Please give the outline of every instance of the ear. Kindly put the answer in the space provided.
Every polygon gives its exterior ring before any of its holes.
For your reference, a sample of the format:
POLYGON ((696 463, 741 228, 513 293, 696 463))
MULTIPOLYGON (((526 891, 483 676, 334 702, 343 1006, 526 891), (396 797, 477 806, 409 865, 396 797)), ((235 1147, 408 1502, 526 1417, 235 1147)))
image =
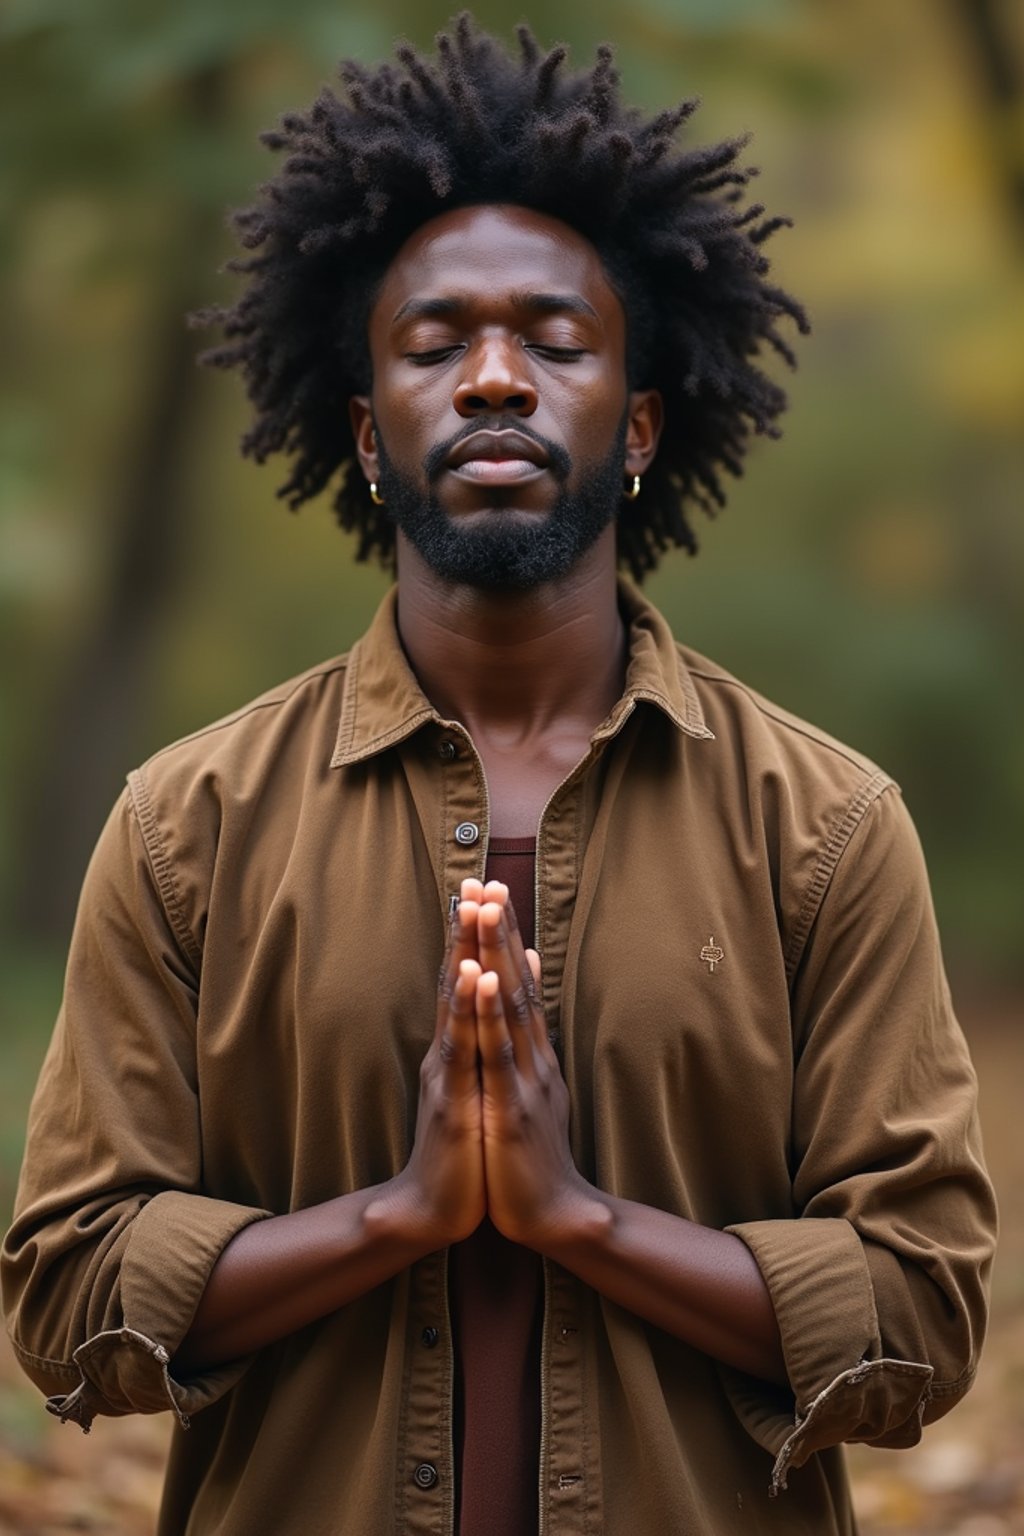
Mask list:
POLYGON ((379 480, 379 465, 376 436, 373 420, 371 400, 369 396, 352 396, 349 401, 349 416, 355 443, 356 455, 363 473, 368 482, 375 482, 379 480))
POLYGON ((626 443, 625 472, 629 475, 643 475, 653 461, 660 439, 664 417, 662 397, 657 390, 631 391, 628 401, 628 414, 626 443))

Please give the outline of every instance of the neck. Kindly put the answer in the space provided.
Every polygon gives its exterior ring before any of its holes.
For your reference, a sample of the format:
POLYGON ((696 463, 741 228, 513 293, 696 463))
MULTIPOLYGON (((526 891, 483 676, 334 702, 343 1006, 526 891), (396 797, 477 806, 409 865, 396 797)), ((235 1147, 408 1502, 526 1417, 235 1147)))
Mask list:
POLYGON ((625 632, 616 601, 614 529, 609 527, 565 579, 523 592, 497 593, 442 582, 399 533, 398 628, 405 652, 425 694, 444 717, 462 722, 476 740, 522 743, 568 727, 589 733, 603 720, 620 695, 625 671, 625 632))

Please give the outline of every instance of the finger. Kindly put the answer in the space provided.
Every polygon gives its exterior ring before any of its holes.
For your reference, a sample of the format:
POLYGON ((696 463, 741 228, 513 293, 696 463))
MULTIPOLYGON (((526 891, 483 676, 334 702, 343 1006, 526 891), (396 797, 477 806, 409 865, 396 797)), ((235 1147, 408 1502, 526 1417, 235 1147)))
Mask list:
POLYGON ((501 887, 506 893, 505 899, 500 902, 485 900, 479 908, 478 934, 481 947, 489 946, 492 952, 489 958, 493 964, 481 960, 484 969, 496 969, 504 986, 524 983, 528 991, 533 991, 533 978, 525 958, 521 935, 511 900, 507 897, 507 888, 501 887))
POLYGON ((472 902, 460 903, 453 916, 450 928, 449 941, 440 969, 435 1027, 435 1041, 439 1041, 445 1024, 453 991, 460 966, 465 959, 478 959, 478 941, 477 904, 472 902))
POLYGON ((485 972, 493 971, 497 975, 503 1010, 512 1039, 517 1065, 522 1072, 532 1075, 535 1067, 533 1052, 533 985, 518 931, 512 927, 510 909, 486 901, 479 910, 478 922, 480 964, 485 972))
POLYGON ((547 1022, 543 1002, 542 975, 541 959, 538 951, 532 947, 524 950, 525 960, 531 980, 531 994, 533 1005, 531 1016, 532 1034, 535 1047, 548 1064, 560 1071, 557 1055, 553 1047, 547 1027, 547 1022))
POLYGON ((502 904, 506 920, 508 946, 518 974, 531 997, 536 993, 535 979, 526 958, 526 952, 523 945, 523 937, 515 907, 510 894, 502 904))
POLYGON ((494 971, 484 971, 477 980, 475 1001, 478 1043, 484 1091, 497 1101, 506 1103, 518 1094, 518 1076, 515 1046, 505 1016, 499 979, 494 971))
MULTIPOLYGON (((527 958, 527 953, 523 946, 522 937, 514 905, 509 895, 503 905, 505 917, 504 941, 512 963, 512 970, 518 981, 514 984, 522 986, 531 1003, 540 1008, 540 998, 538 990, 539 972, 536 978, 527 958)), ((487 969, 487 963, 482 958, 481 962, 487 969)), ((501 888, 507 891, 507 887, 501 888)))
POLYGON ((535 1048, 550 1065, 558 1066, 558 1060, 549 1035, 543 997, 542 967, 539 952, 534 948, 526 948, 523 952, 523 966, 526 988, 531 1004, 531 1028, 535 1048))
POLYGON ((510 897, 505 907, 509 936, 509 946, 522 982, 531 1001, 540 1007, 540 997, 539 986, 540 976, 538 955, 538 969, 536 975, 528 959, 529 951, 524 948, 522 935, 514 905, 510 897))
POLYGON ((466 878, 461 882, 460 893, 460 899, 464 901, 473 901, 479 904, 484 900, 484 888, 481 882, 475 878, 466 878))
POLYGON ((439 1043, 439 1055, 446 1071, 454 1077, 476 1074, 478 1047, 476 1020, 476 994, 481 968, 476 960, 466 959, 461 964, 452 989, 446 1016, 439 1043))
POLYGON ((509 902, 509 888, 505 883, 495 880, 487 882, 483 889, 483 901, 493 901, 503 906, 509 902))

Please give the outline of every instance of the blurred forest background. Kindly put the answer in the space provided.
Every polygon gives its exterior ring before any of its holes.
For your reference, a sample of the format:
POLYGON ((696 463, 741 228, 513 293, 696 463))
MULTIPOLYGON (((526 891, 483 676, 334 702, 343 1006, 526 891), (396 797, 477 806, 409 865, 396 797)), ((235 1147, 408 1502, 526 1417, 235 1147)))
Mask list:
MULTIPOLYGON (((854 1456, 863 1529, 997 1536, 1024 1529, 1024 1158, 1021 1135, 1024 858, 1024 6, 1012 0, 559 0, 527 14, 545 42, 568 40, 578 65, 606 38, 616 43, 627 96, 650 108, 699 93, 694 141, 753 129, 758 198, 797 221, 768 248, 777 279, 807 302, 815 333, 802 347, 783 442, 758 445, 722 519, 703 527, 700 559, 671 556, 649 587, 682 636, 776 699, 875 756, 902 784, 928 857, 956 995, 980 1071, 988 1149, 1003 1203, 1005 1236, 995 1280, 994 1338, 975 1394, 913 1452, 854 1456)), ((198 371, 185 312, 235 291, 219 268, 234 251, 223 210, 246 202, 272 164, 256 134, 315 93, 341 55, 381 59, 400 34, 426 46, 448 11, 420 0, 220 0, 6 0, 0 21, 0 924, 0 1216, 10 1209, 29 1095, 53 1018, 75 896, 90 848, 127 769, 161 745, 352 642, 388 584, 384 573, 358 566, 325 501, 291 518, 274 498, 284 467, 244 465, 234 449, 247 415, 238 381, 198 371)), ((90 1439, 52 1425, 4 1355, 0 1364, 0 1533, 150 1531, 167 1426, 151 1421, 101 1423, 90 1439)), ((478 19, 510 39, 521 5, 480 0, 478 19)))

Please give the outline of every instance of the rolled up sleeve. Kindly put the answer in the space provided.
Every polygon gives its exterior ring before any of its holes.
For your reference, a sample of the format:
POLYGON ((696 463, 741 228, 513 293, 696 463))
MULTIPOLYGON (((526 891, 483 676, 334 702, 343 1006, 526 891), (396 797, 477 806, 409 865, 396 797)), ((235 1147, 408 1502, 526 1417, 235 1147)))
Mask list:
POLYGON ((219 1397, 243 1374, 248 1362, 238 1361, 178 1382, 168 1366, 185 1335, 219 1254, 240 1230, 271 1212, 211 1197, 204 1193, 195 1044, 198 957, 186 955, 162 896, 127 793, 107 822, 86 877, 69 958, 64 1001, 31 1108, 25 1157, 13 1223, 2 1252, 4 1307, 15 1352, 27 1373, 47 1395, 50 1411, 87 1429, 96 1415, 173 1410, 181 1421, 219 1397))
POLYGON ((791 1389, 791 1396, 727 1369, 722 1374, 735 1411, 754 1438, 774 1455, 773 1491, 785 1488, 787 1474, 818 1450, 849 1440, 899 1448, 916 1443, 923 1425, 956 1403, 972 1382, 985 1329, 988 1279, 996 1227, 993 1195, 983 1165, 976 1112, 976 1080, 946 987, 924 865, 914 830, 897 792, 892 788, 875 801, 834 864, 794 979, 793 1219, 741 1221, 728 1229, 747 1243, 759 1266, 776 1311, 791 1389))

